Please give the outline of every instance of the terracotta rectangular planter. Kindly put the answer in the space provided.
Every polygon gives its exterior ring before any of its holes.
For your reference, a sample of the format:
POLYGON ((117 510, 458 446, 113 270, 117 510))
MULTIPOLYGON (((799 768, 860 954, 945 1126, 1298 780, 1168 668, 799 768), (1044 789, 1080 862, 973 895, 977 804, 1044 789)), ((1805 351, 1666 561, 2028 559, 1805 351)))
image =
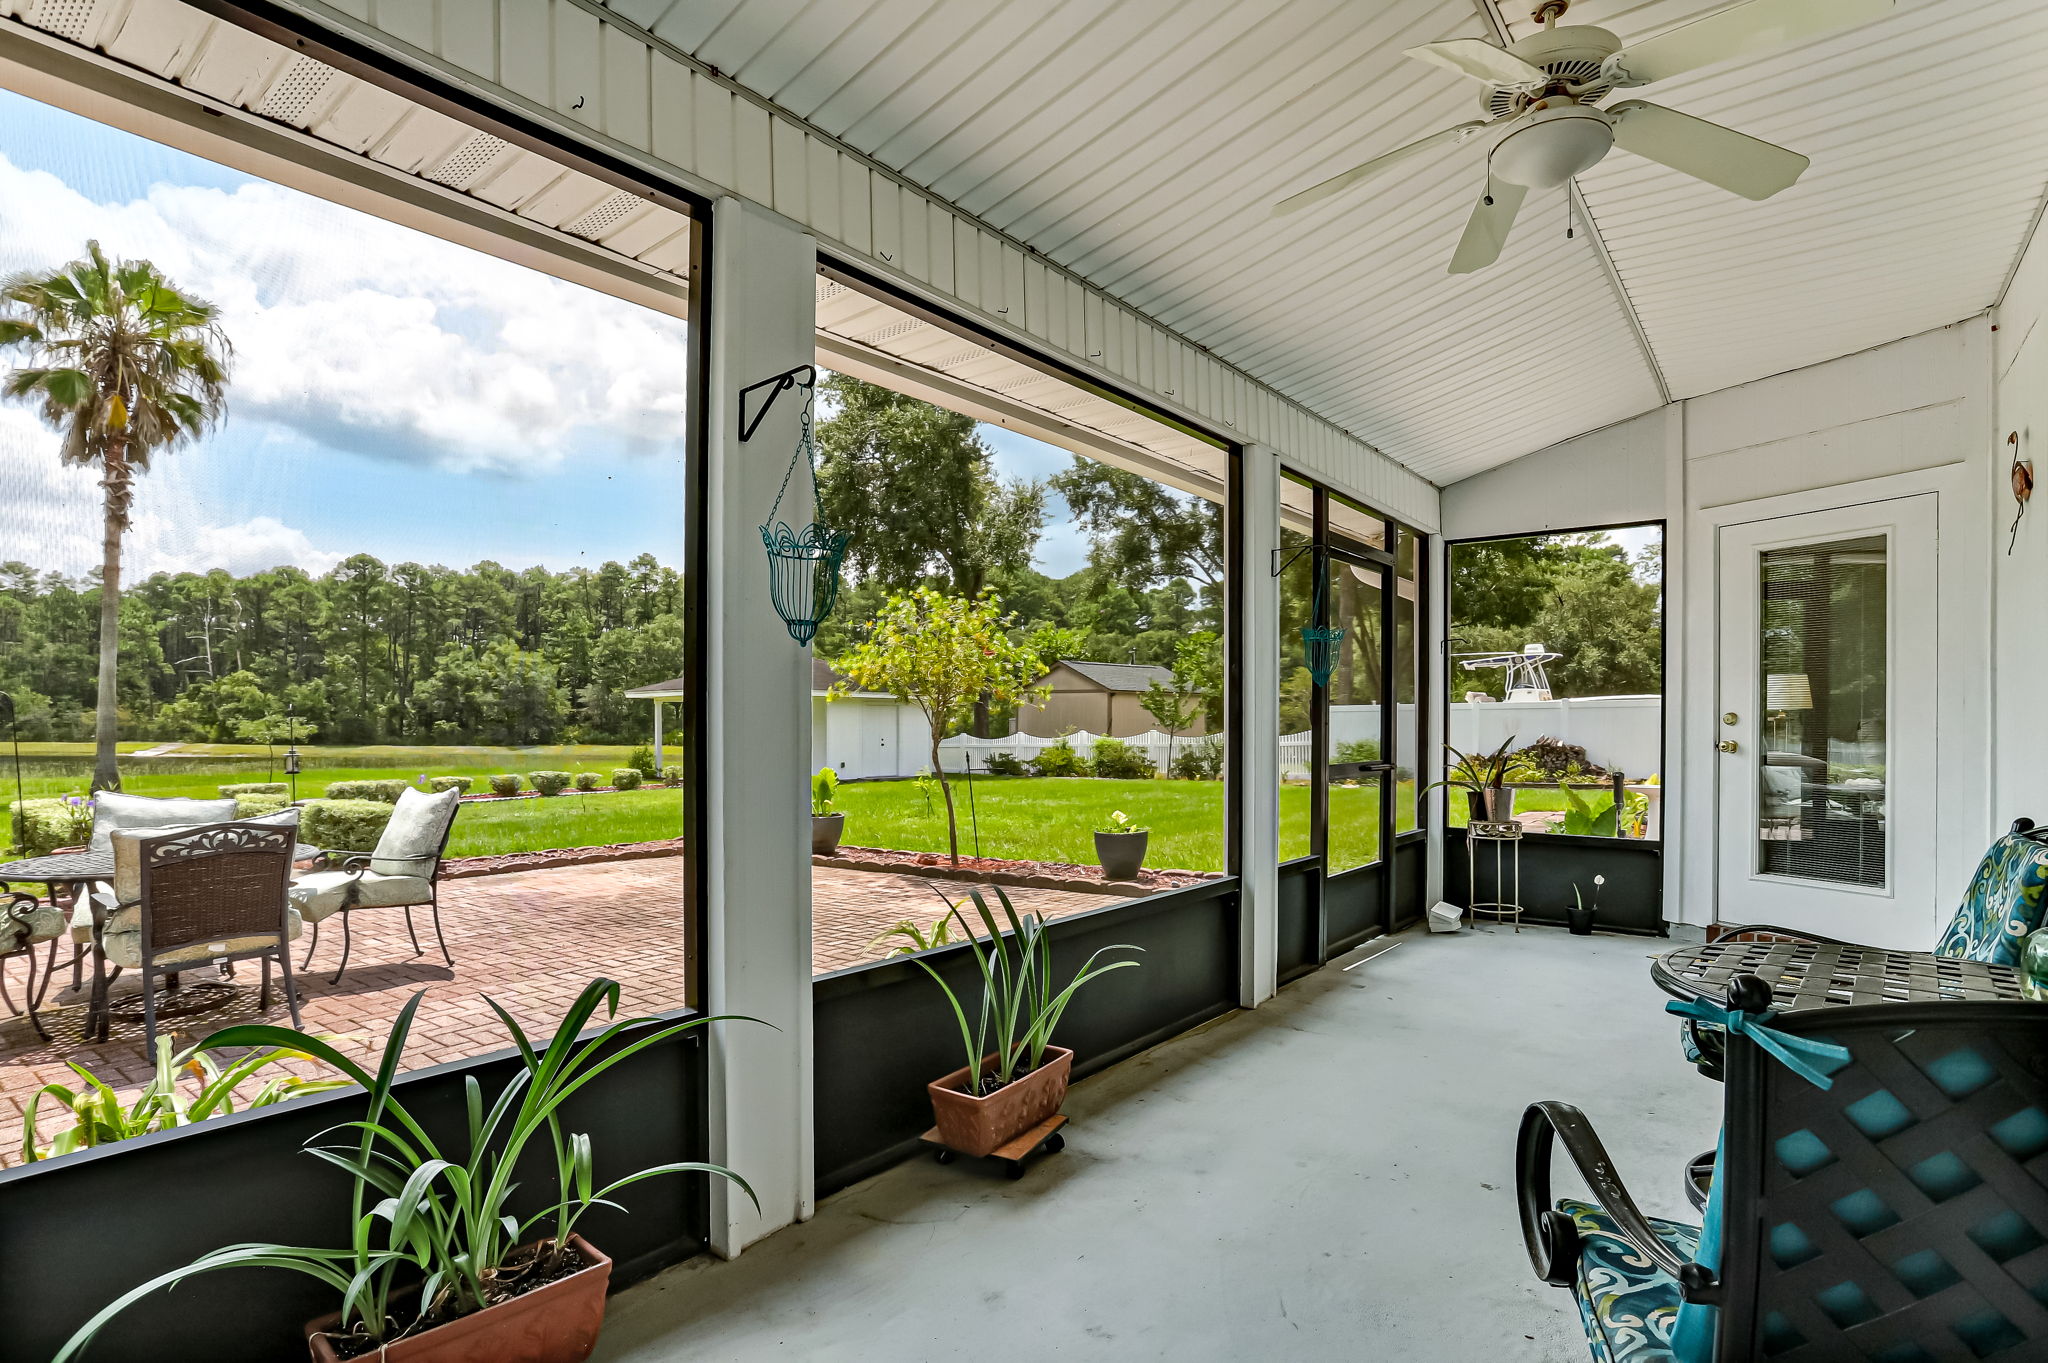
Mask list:
MULTIPOLYGON (((1048 1045, 1042 1065, 990 1095, 980 1098, 964 1091, 971 1072, 966 1066, 928 1085, 938 1136, 945 1145, 963 1154, 982 1158, 1060 1111, 1069 1086, 1073 1052, 1048 1045)), ((984 1072, 994 1066, 994 1055, 983 1058, 984 1072)))
MULTIPOLYGON (((375 1351, 357 1357, 370 1363, 583 1363, 592 1352, 602 1327, 611 1260, 576 1234, 569 1241, 588 1266, 554 1282, 488 1308, 392 1343, 381 1354, 375 1351)), ((305 1327, 314 1363, 336 1363, 341 1358, 325 1334, 340 1326, 339 1312, 312 1321, 305 1327)))

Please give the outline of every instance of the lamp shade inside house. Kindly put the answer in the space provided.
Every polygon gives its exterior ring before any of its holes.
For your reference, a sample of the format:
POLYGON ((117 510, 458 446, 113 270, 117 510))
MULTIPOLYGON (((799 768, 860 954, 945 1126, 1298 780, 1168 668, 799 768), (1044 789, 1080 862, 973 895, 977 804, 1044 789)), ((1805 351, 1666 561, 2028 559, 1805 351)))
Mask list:
POLYGON ((1802 673, 1792 674, 1766 674, 1766 706, 1770 709, 1784 711, 1801 711, 1812 709, 1812 694, 1808 676, 1802 673))

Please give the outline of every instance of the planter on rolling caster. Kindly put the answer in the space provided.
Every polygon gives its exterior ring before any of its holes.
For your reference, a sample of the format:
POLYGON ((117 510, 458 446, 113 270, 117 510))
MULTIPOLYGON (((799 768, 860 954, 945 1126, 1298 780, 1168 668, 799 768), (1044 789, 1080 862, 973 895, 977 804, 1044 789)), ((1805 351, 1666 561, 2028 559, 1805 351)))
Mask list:
POLYGON ((1097 831, 1094 835, 1095 847, 1105 880, 1127 881, 1136 879, 1144 861, 1149 835, 1148 831, 1114 833, 1097 831))
MULTIPOLYGON (((939 1140, 949 1149, 973 1157, 984 1157, 1059 1113, 1069 1086, 1073 1053, 1068 1049, 1047 1045, 1041 1066, 984 1097, 966 1092, 971 1072, 966 1066, 928 1085, 939 1140)), ((981 1070, 985 1075, 996 1067, 995 1055, 984 1057, 981 1070)))
POLYGON ((831 855, 836 851, 840 842, 846 817, 845 812, 822 814, 813 814, 811 822, 811 850, 814 855, 831 855))
MULTIPOLYGON (((603 1323, 611 1260, 575 1234, 568 1241, 586 1266, 545 1285, 425 1331, 352 1357, 389 1363, 583 1363, 592 1353, 603 1323)), ((340 1323, 339 1311, 308 1323, 306 1331, 313 1363, 336 1363, 348 1356, 337 1351, 331 1333, 340 1323)))

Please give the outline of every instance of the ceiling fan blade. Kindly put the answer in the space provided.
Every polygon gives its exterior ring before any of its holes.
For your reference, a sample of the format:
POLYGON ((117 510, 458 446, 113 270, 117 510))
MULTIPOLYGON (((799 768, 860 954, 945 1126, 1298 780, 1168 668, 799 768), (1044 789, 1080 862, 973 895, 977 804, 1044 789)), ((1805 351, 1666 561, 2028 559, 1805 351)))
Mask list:
POLYGON ((1544 73, 1531 63, 1499 46, 1477 38, 1460 38, 1404 49, 1405 55, 1433 63, 1474 79, 1496 86, 1541 85, 1545 79, 1544 73))
POLYGON ((1469 139, 1488 126, 1486 122, 1476 120, 1454 126, 1398 148, 1341 173, 1276 203, 1272 210, 1274 217, 1292 213, 1340 192, 1421 152, 1448 143, 1460 143, 1469 139))
POLYGON ((1810 163, 1808 157, 1714 123, 1643 101, 1627 101, 1611 107, 1617 146, 1752 200, 1763 200, 1793 185, 1810 163))
POLYGON ((1525 187, 1503 182, 1494 184, 1473 210, 1448 269, 1451 274, 1468 274, 1492 264, 1499 257, 1527 191, 1525 187))
POLYGON ((1619 86, 1643 85, 1715 63, 1776 48, 1820 33, 1873 20, 1894 10, 1894 0, 1750 0, 1629 46, 1607 60, 1607 72, 1619 86))

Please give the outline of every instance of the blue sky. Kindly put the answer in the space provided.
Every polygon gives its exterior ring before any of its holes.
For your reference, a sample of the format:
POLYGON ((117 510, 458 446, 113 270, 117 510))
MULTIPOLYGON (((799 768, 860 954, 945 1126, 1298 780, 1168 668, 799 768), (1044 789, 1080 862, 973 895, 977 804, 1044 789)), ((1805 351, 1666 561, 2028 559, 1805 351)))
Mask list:
MULTIPOLYGON (((227 421, 203 442, 163 455, 142 486, 128 553, 135 571, 224 567, 239 573, 290 561, 317 573, 351 552, 464 566, 482 559, 560 568, 649 552, 672 564, 682 561, 682 322, 247 175, 0 90, 0 274, 74 259, 92 236, 112 255, 149 257, 183 286, 218 303, 236 352, 227 421)), ((7 506, 4 556, 76 573, 95 561, 96 490, 91 474, 58 466, 54 438, 24 409, 0 406, 0 505, 7 506)), ((997 427, 982 427, 1005 475, 1043 478, 1069 464, 1069 454, 997 427)), ((1055 498, 1039 566, 1058 576, 1081 566, 1086 546, 1055 498)))

